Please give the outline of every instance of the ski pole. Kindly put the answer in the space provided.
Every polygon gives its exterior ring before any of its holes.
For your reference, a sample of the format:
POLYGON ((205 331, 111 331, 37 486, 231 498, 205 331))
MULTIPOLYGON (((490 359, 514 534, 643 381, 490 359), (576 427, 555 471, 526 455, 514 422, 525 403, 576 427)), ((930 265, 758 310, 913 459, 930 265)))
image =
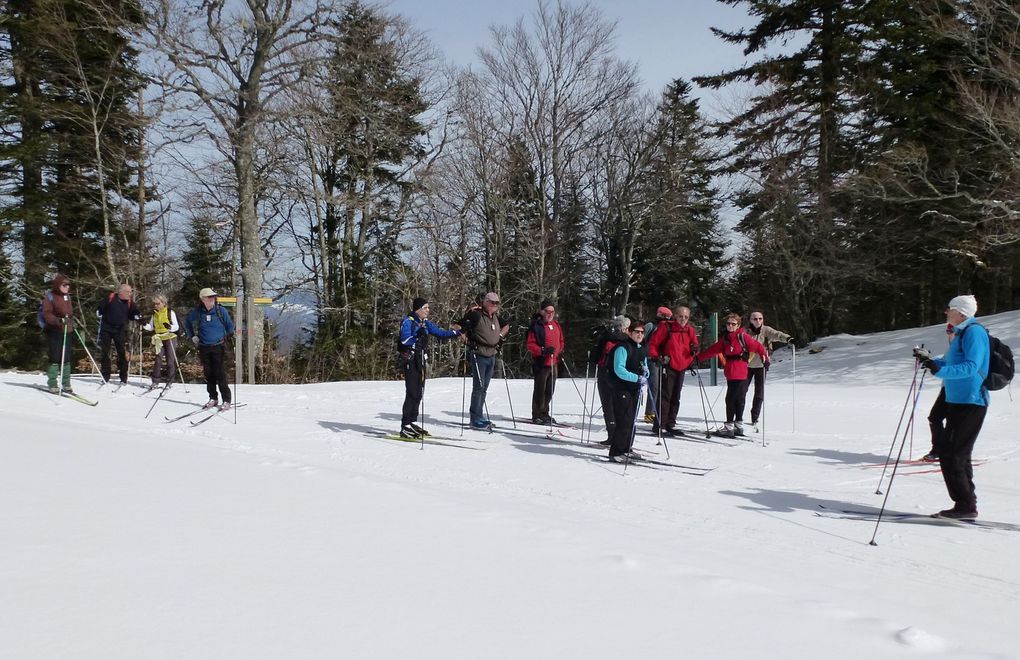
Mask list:
POLYGON ((61 354, 60 371, 58 377, 58 394, 62 396, 63 390, 63 378, 65 359, 67 340, 67 329, 66 320, 65 318, 63 327, 62 338, 61 354))
POLYGON ((893 450, 902 425, 906 410, 911 398, 914 394, 917 381, 918 372, 920 368, 920 363, 915 360, 915 366, 911 383, 905 400, 903 406, 889 450, 887 454, 887 458, 876 490, 876 494, 881 494, 881 485, 890 462, 893 450))
MULTIPOLYGON (((425 401, 424 396, 426 377, 427 355, 423 350, 419 377, 419 383, 421 390, 420 408, 422 424, 425 422, 425 401)), ((422 432, 420 435, 420 449, 424 450, 424 438, 427 432, 422 432)))
POLYGON ((584 394, 582 398, 584 415, 582 417, 581 432, 582 442, 584 438, 585 419, 589 417, 587 413, 588 410, 587 405, 587 397, 589 385, 590 369, 590 359, 591 353, 589 350, 586 354, 586 364, 585 381, 584 394))
MULTIPOLYGON (((497 350, 497 358, 500 363, 504 381, 506 386, 512 422, 515 430, 517 429, 516 419, 512 405, 512 398, 510 392, 509 384, 506 373, 506 366, 501 354, 501 351, 497 350)), ((486 402, 486 415, 488 415, 487 406, 486 402)))
POLYGON ((656 445, 660 444, 664 447, 666 454, 667 459, 669 459, 670 455, 667 444, 665 438, 662 434, 661 419, 658 408, 656 407, 653 399, 648 398, 648 402, 652 404, 653 409, 653 413, 656 415, 656 419, 660 421, 659 432, 659 439, 656 445))
POLYGON ((698 380, 699 386, 699 390, 706 429, 705 434, 707 438, 711 437, 711 433, 708 420, 708 413, 706 405, 707 400, 707 396, 700 374, 697 370, 693 370, 698 380))
MULTIPOLYGON (((572 373, 571 372, 568 365, 565 360, 561 360, 562 363, 578 395, 582 400, 583 410, 583 414, 586 415, 587 413, 587 407, 586 396, 582 395, 581 391, 577 385, 572 373)), ((586 386, 587 388, 587 381, 586 386)))
POLYGON ((461 426, 460 435, 463 436, 464 428, 466 389, 466 383, 468 360, 468 351, 465 345, 464 354, 464 364, 462 382, 462 403, 461 426))
POLYGON ((792 423, 791 432, 796 434, 796 376, 797 372, 796 367, 796 346, 791 343, 793 364, 792 393, 792 403, 791 407, 792 415, 792 423))
POLYGON ((891 491, 891 487, 899 465, 906 440, 907 430, 912 427, 916 412, 917 404, 922 390, 925 377, 927 372, 923 371, 916 392, 910 417, 908 423, 908 429, 904 430, 904 433, 890 479, 878 516, 872 538, 868 545, 877 546, 876 539, 879 523, 880 525, 891 491))
MULTIPOLYGON (((184 388, 185 394, 189 394, 186 382, 183 376, 182 370, 175 349, 175 337, 168 340, 170 343, 170 347, 177 373, 184 388)), ((171 374, 168 374, 168 380, 172 380, 171 374)))
POLYGON ((75 327, 74 331, 89 358, 91 364, 95 371, 101 375, 101 371, 99 367, 88 348, 86 343, 77 328, 75 327))

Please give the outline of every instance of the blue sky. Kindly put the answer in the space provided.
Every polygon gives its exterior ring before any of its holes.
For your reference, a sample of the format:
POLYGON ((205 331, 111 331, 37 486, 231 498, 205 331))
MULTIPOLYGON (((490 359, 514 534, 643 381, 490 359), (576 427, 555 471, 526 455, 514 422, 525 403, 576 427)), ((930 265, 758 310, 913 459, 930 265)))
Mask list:
MULTIPOLYGON (((690 78, 696 75, 715 73, 743 64, 744 58, 739 47, 726 44, 711 34, 709 27, 735 28, 752 22, 742 8, 731 8, 713 0, 592 0, 591 4, 600 8, 607 19, 617 21, 617 52, 621 58, 638 62, 642 78, 650 91, 657 93, 674 77, 690 78)), ((468 64, 476 61, 475 52, 478 47, 489 43, 489 26, 507 25, 534 11, 538 1, 511 0, 392 0, 385 5, 391 10, 406 17, 418 28, 426 32, 448 59, 458 64, 468 64)))

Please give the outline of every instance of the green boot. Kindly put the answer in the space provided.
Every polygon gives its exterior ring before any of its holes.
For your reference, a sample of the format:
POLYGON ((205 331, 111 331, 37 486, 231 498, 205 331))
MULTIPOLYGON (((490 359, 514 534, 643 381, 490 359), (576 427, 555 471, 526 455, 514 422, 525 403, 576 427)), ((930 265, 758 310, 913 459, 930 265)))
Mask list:
POLYGON ((48 365, 47 374, 47 387, 51 393, 57 393, 58 391, 57 379, 60 365, 53 363, 48 365))
POLYGON ((68 362, 64 363, 64 368, 62 376, 62 388, 64 392, 73 393, 71 385, 71 377, 72 365, 68 362))

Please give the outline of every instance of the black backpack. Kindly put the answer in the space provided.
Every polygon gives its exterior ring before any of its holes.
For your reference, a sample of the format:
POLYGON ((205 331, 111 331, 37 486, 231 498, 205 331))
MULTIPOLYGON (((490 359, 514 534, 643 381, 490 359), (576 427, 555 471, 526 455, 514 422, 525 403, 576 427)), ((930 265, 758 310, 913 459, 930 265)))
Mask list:
MULTIPOLYGON (((1013 353, 1009 346, 989 333, 989 371, 983 382, 983 386, 990 391, 995 391, 1003 389, 1011 382, 1015 370, 1013 353)), ((961 340, 963 335, 970 326, 967 327, 956 337, 961 340)))

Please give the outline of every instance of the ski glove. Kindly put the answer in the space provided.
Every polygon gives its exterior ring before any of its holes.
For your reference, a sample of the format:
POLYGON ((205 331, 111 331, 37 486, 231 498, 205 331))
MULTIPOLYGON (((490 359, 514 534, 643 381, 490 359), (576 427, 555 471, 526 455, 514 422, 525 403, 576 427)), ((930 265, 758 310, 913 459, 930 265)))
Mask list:
POLYGON ((164 322, 163 325, 164 328, 168 330, 171 328, 171 324, 167 322, 164 322))
POLYGON ((940 370, 940 366, 932 359, 930 357, 920 360, 922 366, 930 371, 934 376, 940 370))
POLYGON ((643 388, 647 386, 648 381, 647 377, 644 376, 640 376, 638 380, 639 384, 640 387, 643 388))
POLYGON ((914 357, 919 361, 922 362, 925 360, 930 360, 932 356, 930 352, 926 349, 919 347, 915 347, 912 352, 914 357))
POLYGON ((663 365, 668 365, 670 362, 670 356, 666 355, 660 356, 660 360, 663 365))
POLYGON ((199 346, 200 341, 199 337, 196 335, 191 338, 191 339, 193 343, 196 347, 199 346))
POLYGON ((552 356, 555 352, 554 348, 550 346, 546 346, 548 347, 544 347, 542 351, 542 355, 548 356, 552 356))

